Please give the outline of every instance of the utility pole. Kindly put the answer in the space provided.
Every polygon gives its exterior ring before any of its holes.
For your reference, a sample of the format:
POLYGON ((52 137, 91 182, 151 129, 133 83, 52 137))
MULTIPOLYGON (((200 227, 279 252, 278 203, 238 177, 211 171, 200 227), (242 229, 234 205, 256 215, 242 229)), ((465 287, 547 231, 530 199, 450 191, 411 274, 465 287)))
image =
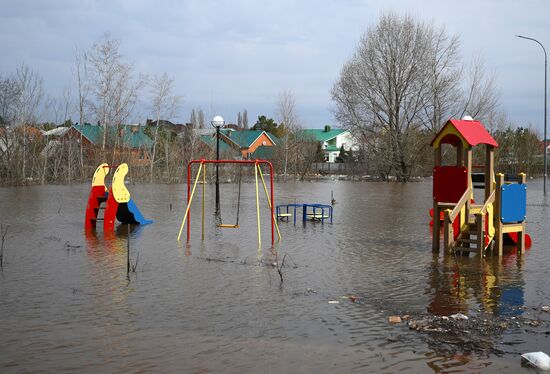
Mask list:
POLYGON ((544 53, 545 59, 544 64, 545 68, 544 81, 544 137, 543 141, 544 147, 544 179, 543 190, 544 195, 546 195, 547 187, 546 189, 547 181, 547 53, 542 43, 537 40, 536 39, 520 35, 516 35, 516 37, 525 39, 533 41, 539 44, 542 48, 544 53))

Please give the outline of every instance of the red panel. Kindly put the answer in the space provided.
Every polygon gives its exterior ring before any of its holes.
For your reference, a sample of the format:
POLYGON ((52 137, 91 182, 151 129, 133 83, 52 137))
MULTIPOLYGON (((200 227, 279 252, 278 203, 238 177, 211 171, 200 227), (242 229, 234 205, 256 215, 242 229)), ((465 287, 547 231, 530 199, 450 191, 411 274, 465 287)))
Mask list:
POLYGON ((96 226, 96 224, 98 209, 103 201, 105 193, 105 186, 93 186, 90 192, 85 215, 85 230, 94 229, 96 226))
POLYGON ((104 231, 109 230, 113 230, 114 228, 118 206, 118 204, 114 197, 112 192, 112 188, 110 188, 104 215, 104 231))
POLYGON ((452 166, 439 166, 433 168, 433 199, 438 202, 457 203, 465 192, 468 186, 468 176, 466 167, 452 166))
POLYGON ((453 239, 456 240, 457 240, 461 232, 460 227, 460 221, 461 213, 458 215, 453 222, 452 227, 453 225, 453 239))

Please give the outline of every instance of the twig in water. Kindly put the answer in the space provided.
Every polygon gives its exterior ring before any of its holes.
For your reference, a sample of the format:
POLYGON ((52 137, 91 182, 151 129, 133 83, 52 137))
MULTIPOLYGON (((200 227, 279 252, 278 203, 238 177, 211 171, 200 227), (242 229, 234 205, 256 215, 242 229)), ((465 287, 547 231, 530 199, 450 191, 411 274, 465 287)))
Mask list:
POLYGON ((135 264, 132 264, 132 272, 136 273, 135 272, 139 262, 139 253, 138 251, 136 260, 135 264))
POLYGON ((277 270, 280 277, 281 283, 283 283, 283 278, 282 269, 284 265, 284 263, 287 255, 286 253, 283 257, 282 261, 280 266, 277 266, 277 270))

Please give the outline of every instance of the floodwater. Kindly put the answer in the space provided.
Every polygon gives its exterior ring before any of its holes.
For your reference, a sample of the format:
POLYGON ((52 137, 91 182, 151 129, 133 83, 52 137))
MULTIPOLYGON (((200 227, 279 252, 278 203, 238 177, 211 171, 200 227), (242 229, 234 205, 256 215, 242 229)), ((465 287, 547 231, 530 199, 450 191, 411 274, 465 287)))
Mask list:
MULTIPOLYGON (((404 324, 388 324, 388 316, 408 314, 447 315, 458 312, 502 318, 530 313, 543 321, 550 321, 550 315, 539 311, 542 305, 550 305, 549 253, 547 224, 550 213, 549 202, 543 198, 541 181, 529 181, 527 228, 533 239, 533 247, 521 257, 508 247, 503 258, 457 258, 432 254, 428 211, 431 206, 431 182, 406 184, 326 181, 276 183, 276 203, 329 203, 332 190, 336 200, 333 223, 279 223, 283 240, 271 248, 268 209, 260 186, 262 248, 258 250, 254 183, 243 183, 238 229, 222 229, 215 226, 213 185, 206 185, 206 214, 205 241, 201 241, 199 185, 191 217, 191 239, 187 246, 176 241, 183 214, 186 195, 186 185, 128 185, 131 195, 145 217, 156 221, 151 225, 130 229, 131 263, 138 261, 135 272, 126 277, 127 226, 121 226, 113 233, 84 233, 83 220, 89 185, 0 188, 0 223, 10 224, 5 244, 5 262, 0 274, 0 373, 44 372, 49 373, 78 372, 82 373, 209 372, 239 373, 276 372, 293 373, 324 372, 528 372, 520 366, 520 353, 543 350, 550 354, 550 331, 545 324, 508 329, 494 337, 491 349, 473 351, 410 329, 404 324), (276 268, 272 266, 277 251, 280 264, 285 256, 282 285, 276 268), (344 297, 353 294, 355 303, 344 297)), ((222 222, 233 224, 236 216, 237 185, 221 185, 222 222)))

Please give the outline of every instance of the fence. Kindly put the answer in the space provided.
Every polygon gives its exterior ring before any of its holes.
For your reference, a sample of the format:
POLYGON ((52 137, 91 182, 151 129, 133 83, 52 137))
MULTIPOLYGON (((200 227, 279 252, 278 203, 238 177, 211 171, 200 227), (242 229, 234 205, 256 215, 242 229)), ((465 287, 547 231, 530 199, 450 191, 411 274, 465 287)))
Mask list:
POLYGON ((348 170, 348 164, 342 163, 331 163, 325 162, 321 163, 320 162, 316 163, 312 163, 311 170, 318 173, 325 174, 347 174, 348 170))

